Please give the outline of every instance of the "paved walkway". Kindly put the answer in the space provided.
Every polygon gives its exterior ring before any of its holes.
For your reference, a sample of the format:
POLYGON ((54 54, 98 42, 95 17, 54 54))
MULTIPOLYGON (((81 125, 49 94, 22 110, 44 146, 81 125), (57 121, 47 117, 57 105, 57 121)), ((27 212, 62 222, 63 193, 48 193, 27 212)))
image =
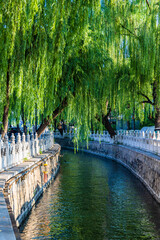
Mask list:
POLYGON ((5 182, 12 177, 31 166, 36 162, 49 155, 50 152, 46 152, 45 154, 41 154, 41 155, 34 158, 29 159, 29 160, 11 168, 0 173, 0 240, 16 240, 20 239, 20 236, 17 236, 20 234, 16 234, 16 227, 16 225, 14 230, 13 228, 7 207, 7 205, 5 201, 3 193, 3 189, 5 186, 5 182), (16 238, 15 236, 16 235, 16 238))

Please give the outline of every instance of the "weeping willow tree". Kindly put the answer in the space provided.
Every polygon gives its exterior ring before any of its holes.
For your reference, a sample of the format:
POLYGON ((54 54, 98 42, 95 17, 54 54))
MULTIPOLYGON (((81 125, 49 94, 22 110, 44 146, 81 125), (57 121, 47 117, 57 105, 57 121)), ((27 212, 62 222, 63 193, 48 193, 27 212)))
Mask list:
POLYGON ((77 128, 77 140, 81 135, 86 139, 91 126, 97 125, 97 118, 100 122, 99 129, 103 130, 104 116, 108 116, 106 102, 109 112, 114 110, 129 117, 134 112, 134 116, 144 117, 144 108, 148 112, 154 109, 157 128, 160 124, 159 75, 159 13, 160 9, 158 1, 132 0, 119 1, 79 0, 74 1, 58 0, 23 0, 17 4, 17 0, 9 1, 1 1, 0 10, 0 37, 1 41, 0 52, 0 102, 0 116, 3 128, 2 137, 7 132, 8 120, 16 119, 18 122, 21 115, 24 122, 29 121, 34 124, 36 117, 41 125, 37 131, 39 136, 54 119, 63 117, 69 122, 73 120, 77 128), (154 108, 148 108, 149 102, 154 108))
MULTIPOLYGON (((47 125, 56 117, 58 112, 60 113, 64 110, 65 118, 68 122, 73 120, 78 130, 79 128, 85 137, 91 126, 91 119, 95 118, 96 111, 99 111, 98 106, 100 98, 99 93, 99 88, 102 89, 102 82, 104 81, 104 77, 107 73, 107 66, 109 67, 111 60, 108 54, 106 42, 106 38, 104 32, 104 14, 101 10, 101 6, 100 1, 76 1, 71 3, 70 11, 67 20, 65 10, 64 15, 65 21, 63 21, 64 35, 62 36, 65 43, 61 58, 58 54, 57 61, 62 58, 61 64, 61 74, 56 79, 56 87, 50 88, 50 92, 46 100, 48 102, 49 97, 54 98, 50 101, 51 105, 46 104, 46 112, 44 120, 37 132, 39 136, 47 125), (55 102, 54 112, 53 110, 53 102, 55 102)), ((55 61, 53 67, 55 69, 55 61)), ((58 35, 57 39, 59 39, 58 35)))
POLYGON ((0 10, 1 46, 0 50, 1 66, 1 84, 0 88, 1 94, 1 119, 3 127, 2 138, 7 131, 8 123, 8 118, 19 120, 21 115, 24 121, 29 120, 32 124, 35 120, 35 112, 36 110, 39 123, 43 122, 37 132, 39 136, 51 122, 55 118, 65 109, 65 115, 67 119, 74 119, 77 129, 83 128, 84 136, 88 131, 91 124, 91 119, 95 118, 96 111, 99 111, 99 105, 102 109, 103 87, 104 76, 108 75, 111 60, 108 53, 106 38, 104 30, 105 26, 105 18, 100 1, 93 0, 89 1, 80 0, 74 1, 66 1, 62 0, 58 1, 42 0, 22 1, 18 5, 16 0, 11 1, 2 1, 0 10))
POLYGON ((106 6, 105 9, 105 14, 112 24, 107 28, 106 35, 108 36, 110 48, 110 54, 112 58, 114 66, 114 75, 110 83, 110 102, 112 106, 119 114, 123 114, 127 118, 132 115, 142 120, 142 122, 147 111, 148 116, 152 112, 154 112, 155 118, 155 128, 160 129, 160 85, 159 78, 160 74, 159 70, 160 52, 160 38, 159 34, 160 28, 159 22, 160 18, 160 6, 159 1, 136 0, 130 1, 125 1, 105 1, 106 6))
MULTIPOLYGON (((22 103, 24 109, 26 109, 25 113, 29 116, 31 116, 31 111, 33 115, 34 104, 36 100, 35 95, 37 95, 35 90, 37 86, 36 82, 37 80, 36 76, 40 58, 43 58, 44 52, 44 34, 40 34, 44 31, 41 27, 38 40, 36 38, 37 30, 36 26, 38 23, 38 16, 42 10, 40 7, 43 1, 23 1, 23 0, 18 3, 15 1, 1 1, 0 10, 0 37, 1 41, 0 52, 0 62, 1 66, 0 71, 0 79, 1 83, 0 87, 1 99, 1 106, 0 106, 2 126, 2 138, 6 134, 8 126, 8 117, 11 116, 16 117, 16 119, 19 119, 21 113, 22 103), (40 39, 43 43, 39 43, 40 39)), ((40 86, 38 91, 41 91, 40 86)))

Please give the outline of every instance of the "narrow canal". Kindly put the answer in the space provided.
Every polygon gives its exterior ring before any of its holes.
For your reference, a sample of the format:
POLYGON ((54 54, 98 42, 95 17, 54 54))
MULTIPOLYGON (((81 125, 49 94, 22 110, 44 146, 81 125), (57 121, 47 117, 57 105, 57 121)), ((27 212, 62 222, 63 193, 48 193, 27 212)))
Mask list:
POLYGON ((123 240, 160 239, 160 207, 151 196, 145 188, 129 171, 119 164, 111 160, 98 157, 89 154, 81 153, 76 154, 67 150, 62 150, 63 157, 61 163, 61 170, 55 182, 50 185, 50 186, 35 206, 28 218, 20 230, 22 239, 25 240, 36 239, 45 240, 49 239, 62 240, 123 240))

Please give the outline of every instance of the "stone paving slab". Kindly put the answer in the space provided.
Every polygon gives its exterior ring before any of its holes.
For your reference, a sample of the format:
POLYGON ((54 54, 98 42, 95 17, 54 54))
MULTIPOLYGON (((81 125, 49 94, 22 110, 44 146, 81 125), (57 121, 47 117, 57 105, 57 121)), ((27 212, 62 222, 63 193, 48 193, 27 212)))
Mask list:
POLYGON ((3 196, 3 194, 4 193, 0 192, 0 239, 3 240, 16 240, 15 236, 11 222, 10 218, 6 204, 5 200, 3 196))
MULTIPOLYGON (((30 167, 36 162, 37 162, 43 158, 47 157, 51 152, 52 151, 49 151, 45 153, 30 159, 29 160, 18 165, 12 167, 0 173, 0 240, 16 240, 15 234, 10 217, 8 210, 7 205, 5 201, 3 193, 3 189, 5 186, 5 182, 12 177, 30 167)), ((20 239, 19 237, 18 239, 20 239)))

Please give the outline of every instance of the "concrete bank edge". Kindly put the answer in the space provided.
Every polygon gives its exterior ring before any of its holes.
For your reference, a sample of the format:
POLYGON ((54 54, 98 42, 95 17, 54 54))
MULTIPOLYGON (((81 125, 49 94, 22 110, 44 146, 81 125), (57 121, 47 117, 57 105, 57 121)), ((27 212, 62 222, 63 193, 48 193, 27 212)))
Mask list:
POLYGON ((50 149, 44 152, 42 155, 44 154, 48 154, 49 155, 45 156, 36 162, 35 162, 30 166, 20 172, 16 174, 5 182, 5 186, 3 190, 3 194, 7 207, 10 218, 15 236, 16 240, 22 240, 20 236, 19 230, 18 228, 25 220, 25 219, 29 214, 35 204, 39 198, 47 188, 51 182, 51 181, 55 179, 58 173, 60 168, 60 163, 58 166, 55 173, 51 177, 37 193, 31 201, 29 208, 25 211, 23 213, 21 217, 22 219, 21 224, 17 226, 16 220, 15 219, 14 214, 10 205, 9 199, 8 194, 9 196, 9 186, 16 180, 27 174, 29 174, 32 170, 36 168, 50 157, 55 156, 58 154, 60 154, 61 146, 58 144, 55 145, 59 145, 59 146, 56 152, 54 149, 52 150, 53 147, 50 149))

